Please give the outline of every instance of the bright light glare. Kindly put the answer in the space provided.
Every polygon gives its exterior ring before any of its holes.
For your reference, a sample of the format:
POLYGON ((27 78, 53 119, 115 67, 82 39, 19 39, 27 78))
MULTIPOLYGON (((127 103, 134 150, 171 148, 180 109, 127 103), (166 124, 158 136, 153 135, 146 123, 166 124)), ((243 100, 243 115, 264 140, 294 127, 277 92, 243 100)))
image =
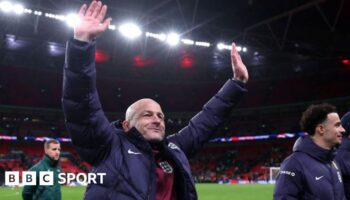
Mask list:
POLYGON ((166 35, 164 34, 159 34, 148 32, 145 33, 146 37, 149 37, 157 39, 163 41, 165 41, 166 37, 166 35))
POLYGON ((78 15, 74 13, 72 13, 67 15, 66 16, 66 22, 69 27, 74 27, 80 23, 80 19, 78 15))
POLYGON ((31 14, 32 12, 32 10, 30 9, 24 9, 24 13, 26 13, 31 14))
POLYGON ((210 47, 210 43, 206 42, 196 41, 195 44, 196 46, 209 47, 210 47))
POLYGON ((125 23, 127 24, 123 24, 118 27, 119 32, 124 36, 127 38, 132 39, 139 37, 142 33, 141 29, 136 25, 132 23, 125 23))
POLYGON ((245 47, 243 47, 242 50, 243 52, 247 52, 247 48, 245 47))
POLYGON ((227 45, 223 43, 218 43, 217 46, 218 49, 221 50, 226 49, 227 50, 231 50, 231 46, 229 45, 227 45))
POLYGON ((238 52, 242 51, 242 47, 240 46, 236 46, 236 48, 238 52))
POLYGON ((12 7, 14 8, 12 8, 15 14, 20 14, 18 15, 23 14, 24 10, 24 9, 23 5, 19 4, 17 4, 12 7))
POLYGON ((187 45, 194 45, 194 41, 189 39, 181 39, 182 42, 187 45))
POLYGON ((36 15, 41 16, 42 14, 42 12, 40 11, 34 11, 34 15, 36 15))
POLYGON ((116 28, 116 26, 114 25, 110 25, 107 27, 111 30, 115 30, 116 28))
POLYGON ((170 33, 167 35, 167 39, 166 40, 168 44, 172 46, 176 46, 179 42, 180 40, 180 36, 178 34, 174 33, 170 33))
POLYGON ((8 13, 8 12, 12 11, 13 7, 13 6, 10 2, 4 1, 5 2, 0 2, 0 9, 4 12, 8 13))

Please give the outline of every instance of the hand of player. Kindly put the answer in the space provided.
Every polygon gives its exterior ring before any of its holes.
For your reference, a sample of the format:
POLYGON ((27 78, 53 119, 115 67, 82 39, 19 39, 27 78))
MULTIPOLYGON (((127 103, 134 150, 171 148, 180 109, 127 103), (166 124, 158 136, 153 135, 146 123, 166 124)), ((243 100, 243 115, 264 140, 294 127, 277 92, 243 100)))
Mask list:
POLYGON ((81 41, 90 42, 105 31, 110 23, 111 22, 111 18, 104 19, 107 11, 107 7, 106 5, 102 5, 102 1, 92 1, 88 8, 86 4, 82 5, 79 12, 80 23, 75 26, 74 29, 74 39, 80 40, 81 41))
POLYGON ((248 81, 249 77, 248 71, 240 56, 237 51, 235 44, 236 43, 232 43, 231 52, 231 62, 234 75, 233 79, 245 83, 248 81))

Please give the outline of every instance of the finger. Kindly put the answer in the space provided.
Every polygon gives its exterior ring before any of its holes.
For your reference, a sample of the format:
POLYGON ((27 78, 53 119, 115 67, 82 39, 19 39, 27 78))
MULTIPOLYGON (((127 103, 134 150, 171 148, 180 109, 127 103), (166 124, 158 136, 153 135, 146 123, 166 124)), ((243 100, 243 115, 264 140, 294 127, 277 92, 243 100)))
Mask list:
POLYGON ((104 18, 106 14, 107 10, 107 6, 105 5, 104 5, 101 10, 97 17, 98 21, 101 22, 102 22, 102 21, 104 18))
POLYGON ((109 26, 111 21, 112 21, 112 18, 108 17, 110 18, 105 19, 103 23, 100 25, 102 30, 105 31, 108 27, 109 26))
POLYGON ((101 1, 98 1, 93 13, 92 14, 91 16, 94 18, 95 18, 99 15, 102 5, 101 1))
POLYGON ((97 2, 95 1, 93 1, 89 6, 88 10, 87 8, 86 16, 91 16, 95 9, 97 2))
POLYGON ((239 54, 236 46, 235 43, 232 43, 231 52, 231 59, 232 63, 234 63, 241 62, 242 60, 240 54, 239 54))
POLYGON ((82 17, 84 16, 87 8, 87 5, 85 4, 83 4, 80 9, 79 12, 79 16, 82 17))
POLYGON ((231 60, 232 64, 238 63, 237 62, 237 53, 238 55, 235 43, 232 43, 231 50, 231 60))

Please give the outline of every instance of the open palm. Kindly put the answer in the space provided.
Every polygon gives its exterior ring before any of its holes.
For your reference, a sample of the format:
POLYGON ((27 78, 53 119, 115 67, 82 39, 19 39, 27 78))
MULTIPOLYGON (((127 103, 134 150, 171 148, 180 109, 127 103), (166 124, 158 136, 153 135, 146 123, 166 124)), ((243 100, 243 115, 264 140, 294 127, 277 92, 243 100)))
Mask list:
POLYGON ((102 4, 100 1, 93 1, 89 6, 89 8, 84 4, 80 9, 79 13, 80 23, 75 26, 74 29, 74 38, 81 41, 90 42, 105 31, 110 23, 111 19, 112 18, 109 18, 104 20, 107 10, 107 6, 102 4))

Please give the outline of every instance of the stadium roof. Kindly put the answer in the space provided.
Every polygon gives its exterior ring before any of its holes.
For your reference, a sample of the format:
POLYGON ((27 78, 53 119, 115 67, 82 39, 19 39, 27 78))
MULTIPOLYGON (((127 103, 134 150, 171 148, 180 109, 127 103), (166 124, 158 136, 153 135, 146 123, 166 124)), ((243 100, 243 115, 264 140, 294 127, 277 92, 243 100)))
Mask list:
MULTIPOLYGON (((228 44, 234 41, 249 48, 245 60, 248 66, 275 65, 292 65, 293 70, 297 71, 306 66, 328 59, 349 59, 350 55, 348 48, 350 41, 347 21, 350 17, 350 2, 343 0, 316 0, 312 1, 278 0, 250 0, 228 1, 196 0, 145 0, 141 1, 129 0, 106 0, 102 1, 109 6, 109 14, 113 19, 113 24, 117 26, 126 21, 134 21, 146 32, 162 33, 172 31, 179 33, 181 37, 210 42, 214 48, 218 42, 223 42, 228 44)), ((173 56, 172 62, 176 62, 180 56, 181 61, 179 65, 183 68, 191 68, 192 65, 225 66, 229 66, 229 59, 228 54, 220 53, 202 48, 176 48, 181 50, 164 49, 169 47, 143 39, 136 42, 127 41, 115 34, 116 31, 109 31, 108 36, 101 37, 100 48, 105 52, 109 52, 108 57, 114 65, 129 65, 128 58, 133 65, 142 66, 149 64, 162 66, 168 64, 169 59, 157 62, 159 60, 173 56), (204 56, 210 60, 204 60, 204 56)), ((71 35, 71 29, 64 27, 61 22, 50 19, 45 19, 44 15, 40 16, 31 15, 27 17, 15 16, 1 13, 0 24, 3 27, 1 31, 4 40, 14 36, 18 42, 26 43, 30 40, 34 40, 37 48, 32 52, 39 51, 38 55, 42 55, 41 49, 47 50, 48 45, 52 52, 59 56, 63 53, 64 43, 71 35)), ((11 2, 22 3, 24 7, 44 12, 64 15, 71 12, 76 12, 82 3, 89 3, 88 1, 72 0, 59 1, 49 0, 33 0, 23 1, 19 0, 11 2)))

